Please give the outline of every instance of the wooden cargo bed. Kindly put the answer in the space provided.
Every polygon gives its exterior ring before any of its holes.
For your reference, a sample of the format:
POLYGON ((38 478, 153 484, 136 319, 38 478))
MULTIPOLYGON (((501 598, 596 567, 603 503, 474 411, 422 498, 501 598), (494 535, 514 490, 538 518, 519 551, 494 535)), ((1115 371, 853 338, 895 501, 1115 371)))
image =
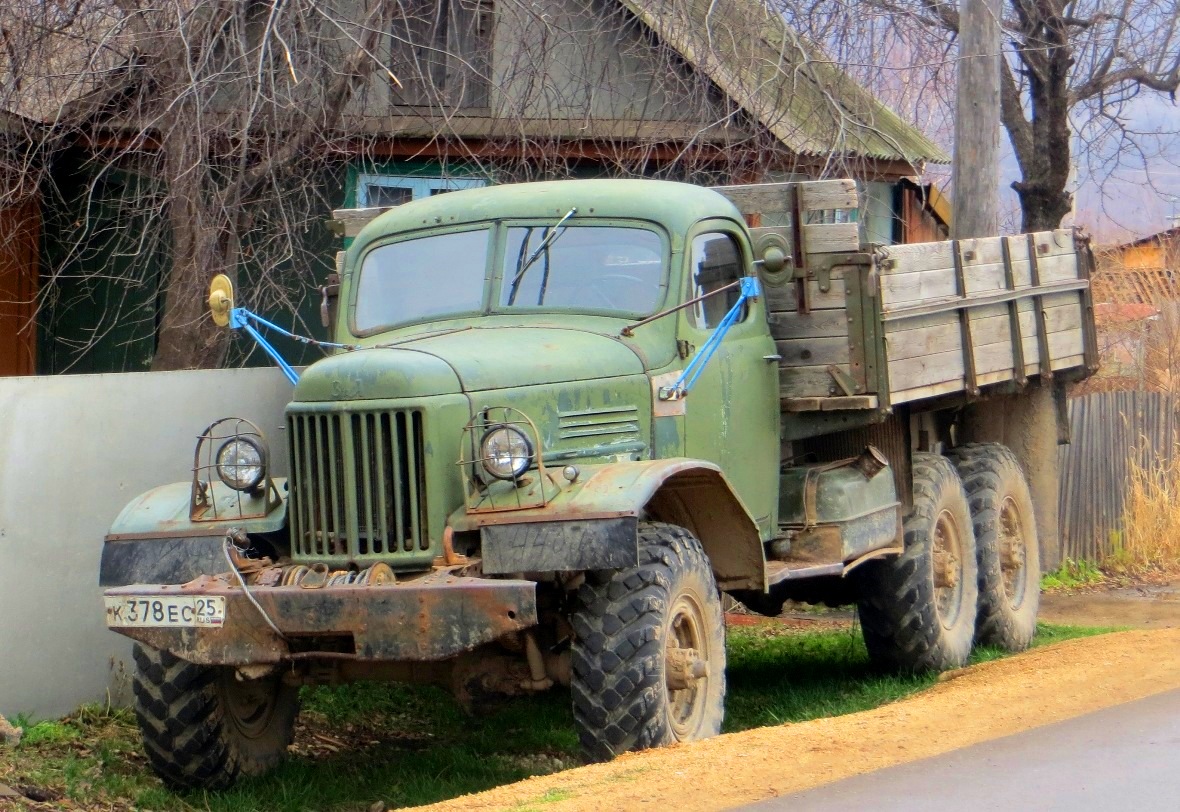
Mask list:
POLYGON ((753 228, 756 253, 771 245, 789 245, 792 256, 803 258, 778 274, 763 273, 770 323, 780 357, 780 389, 783 411, 802 412, 878 409, 958 393, 974 398, 1001 384, 1018 387, 1035 377, 1049 378, 1058 373, 1089 374, 1097 362, 1089 284, 1090 259, 1087 246, 1077 244, 1073 232, 1065 230, 1007 237, 888 246, 861 246, 850 212, 857 206, 853 181, 822 181, 718 188, 757 226, 767 216, 788 222, 787 226, 753 228), (805 223, 797 237, 789 224, 805 223))

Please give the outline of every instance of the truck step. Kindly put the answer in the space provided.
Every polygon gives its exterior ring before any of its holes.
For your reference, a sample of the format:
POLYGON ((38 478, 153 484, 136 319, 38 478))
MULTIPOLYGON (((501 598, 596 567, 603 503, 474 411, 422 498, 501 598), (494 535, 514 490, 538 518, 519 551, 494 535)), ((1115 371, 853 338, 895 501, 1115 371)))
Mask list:
POLYGON ((842 562, 818 564, 814 562, 795 561, 789 560, 781 561, 773 560, 767 562, 766 567, 768 585, 773 585, 787 580, 836 575, 842 575, 845 566, 842 562))

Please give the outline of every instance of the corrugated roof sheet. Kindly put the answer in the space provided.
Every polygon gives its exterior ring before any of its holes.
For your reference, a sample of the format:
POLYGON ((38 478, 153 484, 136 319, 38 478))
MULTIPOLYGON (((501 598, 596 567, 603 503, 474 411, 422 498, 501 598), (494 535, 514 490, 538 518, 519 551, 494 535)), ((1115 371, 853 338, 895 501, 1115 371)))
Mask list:
POLYGON ((619 0, 628 9, 695 68, 701 71, 792 151, 804 156, 845 155, 911 162, 948 163, 949 156, 919 130, 902 119, 823 56, 815 46, 801 40, 762 0, 619 0))

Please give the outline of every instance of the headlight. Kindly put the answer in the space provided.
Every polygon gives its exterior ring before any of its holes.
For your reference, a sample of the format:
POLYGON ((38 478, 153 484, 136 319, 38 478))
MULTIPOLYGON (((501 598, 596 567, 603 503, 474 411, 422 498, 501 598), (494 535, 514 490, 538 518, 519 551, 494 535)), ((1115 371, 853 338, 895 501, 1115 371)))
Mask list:
POLYGON ((490 428, 484 435, 480 443, 482 463, 485 469, 491 476, 504 480, 515 480, 527 470, 532 460, 533 452, 530 441, 522 431, 511 426, 501 425, 490 428))
POLYGON ((225 442, 218 451, 216 457, 216 467, 219 478, 229 487, 239 491, 251 491, 258 487, 266 475, 264 454, 260 445, 254 440, 244 437, 236 437, 225 442))

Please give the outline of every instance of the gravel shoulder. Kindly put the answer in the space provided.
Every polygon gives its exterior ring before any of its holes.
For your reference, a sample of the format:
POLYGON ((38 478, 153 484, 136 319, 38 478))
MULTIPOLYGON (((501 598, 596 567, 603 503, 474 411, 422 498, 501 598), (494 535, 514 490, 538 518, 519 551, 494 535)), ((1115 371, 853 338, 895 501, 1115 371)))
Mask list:
POLYGON ((815 787, 855 775, 924 758, 1167 691, 1180 688, 1180 628, 1122 632, 1073 640, 950 673, 934 688, 910 698, 866 712, 726 735, 701 742, 621 757, 610 763, 587 766, 424 807, 431 810, 538 810, 570 812, 674 808, 681 812, 725 809, 815 787))

